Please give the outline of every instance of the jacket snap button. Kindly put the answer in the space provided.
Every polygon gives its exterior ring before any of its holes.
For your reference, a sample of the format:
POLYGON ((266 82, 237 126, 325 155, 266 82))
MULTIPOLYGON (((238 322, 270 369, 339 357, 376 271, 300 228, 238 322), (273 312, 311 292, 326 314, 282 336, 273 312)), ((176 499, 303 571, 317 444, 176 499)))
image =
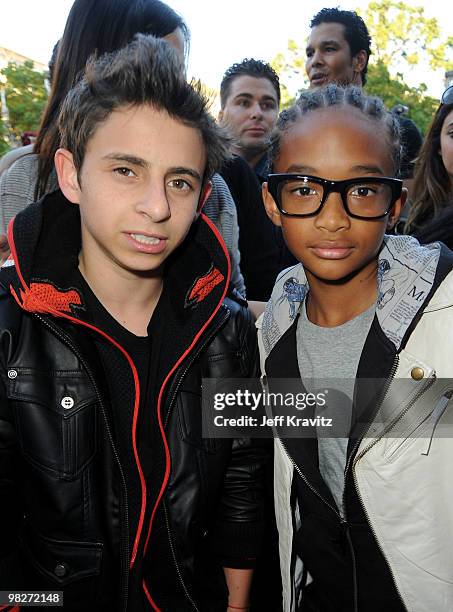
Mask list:
POLYGON ((423 379, 424 375, 424 370, 420 367, 413 367, 411 371, 411 377, 415 380, 419 381, 419 380, 423 379))
POLYGON ((16 370, 12 369, 8 371, 8 378, 10 379, 16 379, 18 374, 16 370))
POLYGON ((66 396, 61 401, 61 406, 65 409, 71 409, 74 405, 74 400, 72 397, 66 396))
POLYGON ((58 577, 64 577, 67 573, 67 567, 62 563, 58 563, 54 569, 54 574, 58 577))

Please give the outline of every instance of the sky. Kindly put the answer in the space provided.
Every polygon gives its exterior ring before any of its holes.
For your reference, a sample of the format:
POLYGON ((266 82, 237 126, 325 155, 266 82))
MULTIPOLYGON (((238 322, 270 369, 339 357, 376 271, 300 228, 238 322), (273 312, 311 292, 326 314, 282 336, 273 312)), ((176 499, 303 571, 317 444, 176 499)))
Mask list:
MULTIPOLYGON (((288 39, 294 39, 298 44, 305 45, 310 17, 325 6, 337 6, 348 9, 364 8, 369 2, 365 0, 336 0, 331 1, 297 0, 168 0, 170 5, 183 16, 191 32, 189 75, 200 79, 211 88, 218 90, 223 72, 233 63, 250 56, 270 62, 277 53, 286 51, 288 39)), ((54 44, 61 35, 73 0, 0 0, 2 5, 0 24, 0 47, 6 47, 47 65, 54 44)), ((444 35, 453 35, 453 4, 447 0, 405 0, 407 4, 424 7, 426 17, 436 17, 443 28, 444 35)), ((407 80, 413 84, 423 81, 428 85, 428 93, 438 98, 443 90, 443 71, 435 73, 425 69, 407 80)))

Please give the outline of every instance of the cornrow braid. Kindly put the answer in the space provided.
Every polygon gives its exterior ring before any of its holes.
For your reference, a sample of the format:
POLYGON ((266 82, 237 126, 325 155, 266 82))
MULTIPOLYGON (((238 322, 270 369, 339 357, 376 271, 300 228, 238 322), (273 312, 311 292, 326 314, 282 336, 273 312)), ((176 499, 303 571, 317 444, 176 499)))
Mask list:
POLYGON ((372 120, 386 132, 396 176, 399 174, 401 157, 401 146, 400 127, 397 117, 388 111, 380 98, 368 96, 359 88, 355 86, 342 87, 332 83, 321 89, 303 91, 293 106, 283 111, 280 115, 271 138, 271 144, 269 154, 271 164, 274 164, 279 155, 282 138, 292 125, 305 115, 316 110, 336 106, 346 107, 350 106, 357 109, 372 120))

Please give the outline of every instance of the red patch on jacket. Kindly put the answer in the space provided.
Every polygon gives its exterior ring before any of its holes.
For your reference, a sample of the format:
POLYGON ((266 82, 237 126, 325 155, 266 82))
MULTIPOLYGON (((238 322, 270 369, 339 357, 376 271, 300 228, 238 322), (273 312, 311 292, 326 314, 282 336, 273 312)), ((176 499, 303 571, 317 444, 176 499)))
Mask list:
POLYGON ((216 268, 212 267, 207 274, 197 279, 187 294, 185 302, 185 308, 189 307, 199 303, 205 299, 217 285, 223 282, 225 276, 216 268))
POLYGON ((13 295, 20 304, 23 309, 29 312, 45 313, 60 312, 71 313, 71 305, 80 306, 82 302, 80 296, 76 290, 72 289, 65 291, 59 290, 49 283, 31 283, 29 288, 25 290, 20 289, 20 301, 18 300, 16 292, 11 288, 13 295))

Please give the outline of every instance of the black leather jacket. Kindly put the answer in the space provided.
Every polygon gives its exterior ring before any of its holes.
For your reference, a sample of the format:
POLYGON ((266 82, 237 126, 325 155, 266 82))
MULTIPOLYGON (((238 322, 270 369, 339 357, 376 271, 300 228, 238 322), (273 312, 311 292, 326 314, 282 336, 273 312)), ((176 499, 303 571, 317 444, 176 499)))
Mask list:
MULTIPOLYGON (((131 483, 126 479, 114 431, 108 389, 93 342, 97 331, 89 328, 79 307, 77 290, 62 285, 66 269, 78 254, 78 211, 57 192, 17 216, 9 235, 15 264, 2 269, 0 276, 0 395, 0 590, 15 588, 65 591, 65 610, 127 610, 130 573, 148 541, 152 547, 151 513, 142 507, 144 520, 136 521, 127 510, 131 483), (135 533, 135 548, 130 551, 129 534, 135 533)), ((256 345, 254 328, 248 309, 235 299, 225 299, 228 262, 209 222, 200 219, 169 268, 168 279, 178 278, 175 296, 184 288, 186 300, 177 361, 169 365, 168 380, 162 385, 160 410, 166 416, 163 435, 170 449, 157 506, 163 511, 176 587, 185 594, 185 610, 225 610, 225 588, 219 580, 220 590, 212 590, 216 572, 212 551, 226 559, 257 556, 263 523, 261 501, 264 453, 249 440, 203 439, 201 429, 201 381, 202 377, 233 378, 256 375, 256 345), (198 274, 188 264, 193 258, 202 273, 198 274), (212 577, 198 575, 212 569, 212 577), (203 585, 210 584, 209 596, 203 585)))

